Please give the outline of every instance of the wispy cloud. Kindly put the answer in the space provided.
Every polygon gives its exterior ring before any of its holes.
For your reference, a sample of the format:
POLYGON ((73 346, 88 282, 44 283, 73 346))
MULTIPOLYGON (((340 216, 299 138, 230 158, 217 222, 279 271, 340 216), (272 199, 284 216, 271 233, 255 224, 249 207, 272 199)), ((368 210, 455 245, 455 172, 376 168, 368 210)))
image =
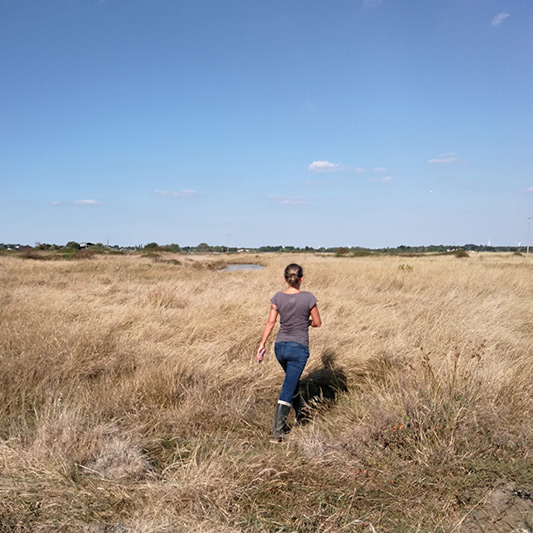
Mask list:
POLYGON ((390 176, 385 176, 387 177, 379 178, 372 178, 370 181, 378 183, 391 183, 393 180, 394 179, 390 176))
POLYGON ((73 202, 74 205, 87 206, 100 206, 104 205, 103 203, 93 199, 87 199, 85 200, 77 200, 73 202))
POLYGON ((308 167, 308 171, 316 173, 320 173, 343 172, 360 174, 366 172, 366 169, 359 167, 354 167, 342 165, 338 163, 334 163, 326 160, 318 160, 311 163, 308 167))
POLYGON ((294 197, 290 197, 274 195, 271 195, 270 198, 277 203, 281 205, 301 205, 305 204, 305 202, 302 198, 294 197))
POLYGON ((430 164, 451 164, 459 162, 460 160, 455 153, 451 152, 453 153, 442 154, 440 155, 436 158, 431 159, 427 162, 430 164))
POLYGON ((445 158, 437 158, 429 160, 428 163, 433 164, 449 164, 458 162, 460 160, 456 157, 447 157, 445 158))
POLYGON ((491 25, 494 26, 500 26, 510 15, 507 13, 503 12, 498 14, 492 19, 491 25))
POLYGON ((339 171, 344 169, 340 164, 327 161, 323 160, 318 160, 311 163, 308 167, 308 171, 318 173, 322 173, 339 171))
POLYGON ((526 187, 525 192, 529 192, 533 193, 533 186, 527 188, 526 187))
POLYGON ((66 201, 53 201, 51 205, 54 206, 73 206, 71 205, 80 206, 104 206, 104 203, 93 199, 84 199, 86 200, 66 201))
POLYGON ((185 189, 180 191, 170 191, 154 190, 154 194, 161 196, 164 196, 176 198, 188 198, 193 197, 198 195, 197 191, 189 189, 185 189))
POLYGON ((372 170, 375 172, 382 173, 382 172, 386 172, 387 170, 387 168, 383 167, 376 167, 372 170))
POLYGON ((325 180, 306 180, 305 183, 308 186, 318 186, 329 185, 337 183, 337 180, 329 179, 325 180))

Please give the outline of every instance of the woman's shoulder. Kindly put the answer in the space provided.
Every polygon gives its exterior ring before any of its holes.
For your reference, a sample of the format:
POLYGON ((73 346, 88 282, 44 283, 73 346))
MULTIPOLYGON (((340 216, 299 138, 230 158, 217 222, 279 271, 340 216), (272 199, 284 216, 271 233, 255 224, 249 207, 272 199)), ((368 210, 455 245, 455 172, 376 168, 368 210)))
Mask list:
POLYGON ((309 291, 301 291, 301 294, 304 294, 308 297, 316 298, 314 294, 309 291))
POLYGON ((302 292, 304 295, 304 299, 307 304, 311 307, 312 307, 317 304, 317 299, 314 294, 308 291, 302 291, 302 292))

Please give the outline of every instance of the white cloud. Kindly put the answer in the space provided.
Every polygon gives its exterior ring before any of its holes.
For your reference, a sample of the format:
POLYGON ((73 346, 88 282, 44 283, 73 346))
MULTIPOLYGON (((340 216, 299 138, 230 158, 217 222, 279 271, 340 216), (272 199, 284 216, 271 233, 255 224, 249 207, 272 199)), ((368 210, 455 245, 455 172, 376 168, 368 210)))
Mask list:
POLYGON ((318 160, 311 163, 308 167, 308 171, 312 172, 321 173, 331 172, 343 170, 339 163, 334 163, 327 161, 322 161, 318 160))
POLYGON ((78 200, 73 202, 74 205, 93 206, 100 206, 104 205, 103 203, 93 199, 88 199, 86 200, 78 200))
POLYGON ((177 191, 166 191, 156 190, 155 189, 154 194, 162 196, 164 196, 176 198, 188 198, 198 195, 197 191, 188 189, 183 189, 185 190, 177 191))
POLYGON ((501 13, 500 13, 494 17, 491 23, 492 26, 500 26, 505 20, 507 18, 510 16, 508 13, 503 12, 501 13))
POLYGON ((358 174, 365 173, 366 169, 360 167, 356 167, 344 166, 338 163, 334 163, 329 161, 323 160, 318 160, 311 163, 308 167, 308 171, 318 173, 322 173, 339 172, 341 171, 354 173, 358 174))
POLYGON ((524 190, 527 192, 532 192, 533 194, 533 186, 529 187, 524 190))
POLYGON ((378 173, 386 172, 387 170, 386 168, 382 167, 376 167, 372 170, 375 172, 380 172, 378 173))
POLYGON ((277 203, 281 205, 301 205, 305 204, 304 200, 300 198, 294 197, 288 197, 275 195, 271 195, 270 198, 277 203))

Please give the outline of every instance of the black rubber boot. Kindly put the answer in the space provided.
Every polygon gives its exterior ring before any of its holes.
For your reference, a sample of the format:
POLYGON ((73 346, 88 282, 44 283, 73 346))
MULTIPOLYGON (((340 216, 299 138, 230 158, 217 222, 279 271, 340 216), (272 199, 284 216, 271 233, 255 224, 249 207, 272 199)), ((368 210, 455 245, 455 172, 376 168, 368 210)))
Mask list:
POLYGON ((309 421, 307 414, 307 405, 303 400, 299 391, 292 397, 292 404, 294 411, 297 424, 303 425, 309 421))
POLYGON ((287 431, 286 421, 290 410, 290 404, 278 403, 277 406, 274 417, 272 434, 270 437, 270 442, 281 442, 287 431))

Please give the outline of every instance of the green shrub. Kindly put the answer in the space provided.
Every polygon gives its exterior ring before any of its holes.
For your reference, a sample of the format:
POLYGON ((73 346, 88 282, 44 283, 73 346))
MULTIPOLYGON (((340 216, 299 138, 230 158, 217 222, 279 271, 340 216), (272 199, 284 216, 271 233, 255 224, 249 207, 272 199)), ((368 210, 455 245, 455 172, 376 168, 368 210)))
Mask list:
POLYGON ((398 266, 398 270, 401 271, 408 272, 412 272, 413 270, 413 266, 409 264, 401 264, 398 266))
POLYGON ((350 251, 348 248, 344 247, 340 247, 336 249, 336 256, 339 257, 346 256, 348 255, 350 251))
POLYGON ((373 255, 373 252, 369 250, 365 249, 356 249, 352 251, 352 256, 355 257, 365 257, 373 255))

